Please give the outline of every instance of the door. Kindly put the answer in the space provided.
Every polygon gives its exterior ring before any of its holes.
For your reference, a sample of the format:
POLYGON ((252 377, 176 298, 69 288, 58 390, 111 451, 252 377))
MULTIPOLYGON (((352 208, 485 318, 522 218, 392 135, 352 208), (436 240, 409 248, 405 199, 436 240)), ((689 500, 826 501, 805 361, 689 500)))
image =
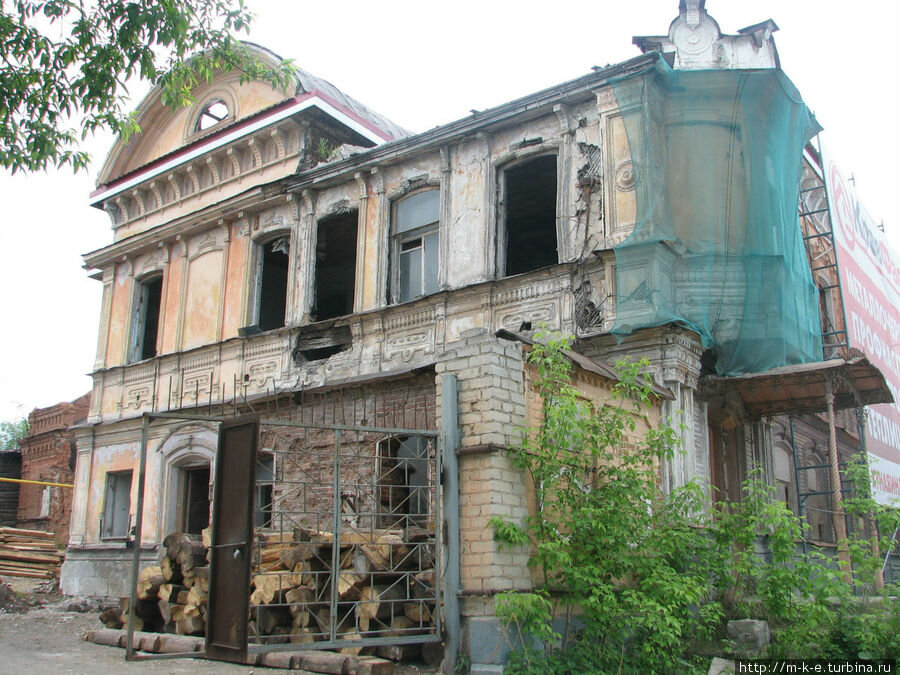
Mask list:
POLYGON ((254 507, 253 500, 256 456, 259 431, 259 418, 254 416, 223 422, 220 428, 216 461, 210 565, 210 579, 206 649, 207 658, 240 663, 246 663, 249 602, 250 562, 254 507))

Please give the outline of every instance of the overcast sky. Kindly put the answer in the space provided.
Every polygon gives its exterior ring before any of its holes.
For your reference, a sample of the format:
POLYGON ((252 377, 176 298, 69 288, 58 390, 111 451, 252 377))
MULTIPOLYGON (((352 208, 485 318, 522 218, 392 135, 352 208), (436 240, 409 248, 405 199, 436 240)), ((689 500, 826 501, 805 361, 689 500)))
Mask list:
MULTIPOLYGON (((663 35, 677 14, 678 0, 578 1, 563 3, 454 0, 450 2, 305 2, 298 0, 246 0, 258 16, 250 37, 416 133, 590 72, 592 66, 619 62, 640 54, 631 43, 633 35, 663 35)), ((112 235, 106 215, 86 203, 111 138, 94 138, 88 146, 96 161, 90 171, 74 176, 70 170, 29 175, 0 174, 0 288, 4 329, 0 338, 0 421, 27 414, 32 409, 76 398, 90 389, 89 373, 94 363, 101 286, 81 269, 81 255, 111 242, 112 235)), ((754 0, 707 0, 707 9, 725 34, 770 18, 781 28, 775 37, 784 71, 794 82, 824 128, 823 140, 848 177, 853 174, 859 195, 876 222, 882 220, 895 252, 900 252, 900 222, 891 193, 898 192, 895 163, 900 153, 896 126, 898 96, 894 34, 900 25, 900 3, 877 0, 754 0)))

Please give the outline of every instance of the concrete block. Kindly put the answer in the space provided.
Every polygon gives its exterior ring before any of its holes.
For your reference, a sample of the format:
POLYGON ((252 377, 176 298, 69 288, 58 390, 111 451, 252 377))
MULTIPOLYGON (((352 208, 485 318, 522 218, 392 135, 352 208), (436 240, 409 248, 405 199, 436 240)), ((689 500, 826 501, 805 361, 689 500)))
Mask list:
POLYGON ((504 669, 502 665, 472 663, 469 670, 470 675, 502 675, 504 669))
POLYGON ((727 625, 727 638, 734 643, 734 650, 737 655, 747 658, 753 658, 763 655, 769 644, 771 637, 769 627, 766 621, 747 619, 729 621, 727 625))
POLYGON ((711 663, 707 675, 733 675, 736 671, 735 662, 718 657, 714 657, 711 663))

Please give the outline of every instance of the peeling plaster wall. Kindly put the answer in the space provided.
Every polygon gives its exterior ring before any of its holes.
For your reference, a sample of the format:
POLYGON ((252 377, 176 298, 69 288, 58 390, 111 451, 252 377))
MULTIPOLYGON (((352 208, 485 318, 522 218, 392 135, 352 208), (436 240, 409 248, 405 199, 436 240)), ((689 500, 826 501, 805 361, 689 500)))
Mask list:
POLYGON ((459 287, 486 280, 489 275, 486 265, 486 253, 488 249, 487 223, 489 206, 488 191, 489 164, 486 139, 474 138, 466 142, 461 143, 451 150, 451 168, 449 185, 450 219, 447 225, 447 282, 450 287, 459 287))

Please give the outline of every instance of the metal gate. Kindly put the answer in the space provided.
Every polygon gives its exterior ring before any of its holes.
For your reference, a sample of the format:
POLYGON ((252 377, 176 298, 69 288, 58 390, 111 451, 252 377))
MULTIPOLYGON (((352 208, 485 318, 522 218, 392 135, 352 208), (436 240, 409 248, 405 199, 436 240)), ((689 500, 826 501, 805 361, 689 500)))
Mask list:
POLYGON ((440 533, 439 456, 437 433, 433 429, 350 425, 317 425, 298 422, 263 421, 257 459, 250 605, 249 642, 261 651, 277 649, 352 647, 388 644, 440 641, 440 533))
MULTIPOLYGON (((312 394, 274 395, 254 404, 234 405, 229 416, 224 405, 188 411, 149 413, 143 419, 138 490, 137 532, 141 531, 148 431, 152 419, 209 421, 222 424, 220 434, 230 428, 236 417, 249 412, 259 419, 259 435, 255 451, 255 478, 249 490, 217 475, 214 480, 212 562, 209 596, 221 600, 208 606, 208 632, 228 637, 225 657, 207 645, 207 657, 236 660, 239 651, 260 652, 436 643, 442 641, 442 602, 441 453, 436 421, 434 380, 428 376, 388 385, 351 387, 312 394), (230 513, 251 512, 250 572, 219 580, 215 568, 221 535, 215 524, 230 513), (218 614, 228 596, 249 598, 249 611, 218 614), (230 638, 247 634, 243 649, 230 638), (227 482, 233 488, 220 490, 227 482)), ((135 655, 129 625, 127 658, 148 658, 135 655)), ((132 572, 132 595, 137 583, 138 559, 136 555, 132 572)))

